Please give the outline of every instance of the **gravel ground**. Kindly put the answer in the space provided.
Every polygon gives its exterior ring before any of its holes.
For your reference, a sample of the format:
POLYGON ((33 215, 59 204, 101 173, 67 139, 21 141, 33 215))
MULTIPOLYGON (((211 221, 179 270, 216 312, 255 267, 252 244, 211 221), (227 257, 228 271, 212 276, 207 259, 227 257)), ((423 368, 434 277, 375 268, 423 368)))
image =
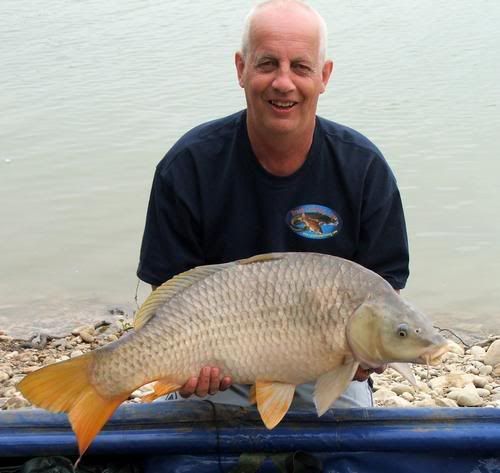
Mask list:
MULTIPOLYGON (((382 407, 500 407, 500 336, 493 336, 472 346, 466 346, 450 341, 450 352, 445 355, 441 364, 434 367, 414 366, 418 387, 413 386, 392 369, 387 369, 382 375, 374 375, 374 397, 376 405, 382 407)), ((29 402, 24 399, 15 386, 25 375, 43 366, 77 356, 117 339, 131 327, 127 317, 122 317, 115 323, 99 322, 94 325, 78 327, 65 337, 53 337, 45 335, 38 335, 28 340, 15 339, 0 330, 0 410, 30 407, 29 402)), ((147 386, 132 393, 128 402, 139 402, 139 397, 151 389, 147 386)))

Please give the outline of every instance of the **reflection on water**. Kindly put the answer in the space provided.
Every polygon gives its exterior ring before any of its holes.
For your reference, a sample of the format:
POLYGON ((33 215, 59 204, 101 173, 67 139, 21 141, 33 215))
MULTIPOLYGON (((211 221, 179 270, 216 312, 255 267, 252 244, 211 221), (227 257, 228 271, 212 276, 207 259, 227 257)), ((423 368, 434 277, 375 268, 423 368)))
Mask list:
MULTIPOLYGON (((0 327, 19 333, 51 323, 59 328, 88 316, 93 319, 115 305, 134 310, 135 270, 154 164, 183 132, 203 121, 228 114, 244 106, 243 95, 236 82, 232 56, 238 44, 241 22, 250 2, 193 2, 83 1, 48 0, 41 5, 23 0, 3 0, 0 9, 0 57, 2 68, 0 166, 0 294, 0 327)), ((320 114, 363 131, 382 149, 398 178, 405 206, 411 245, 411 278, 405 295, 444 325, 475 330, 498 331, 500 292, 499 246, 500 168, 496 143, 499 128, 500 3, 491 1, 417 2, 364 1, 331 3, 325 0, 312 2, 324 15, 329 25, 329 41, 336 68, 328 90, 320 100, 320 114)), ((139 297, 142 301, 149 288, 141 284, 139 297)))

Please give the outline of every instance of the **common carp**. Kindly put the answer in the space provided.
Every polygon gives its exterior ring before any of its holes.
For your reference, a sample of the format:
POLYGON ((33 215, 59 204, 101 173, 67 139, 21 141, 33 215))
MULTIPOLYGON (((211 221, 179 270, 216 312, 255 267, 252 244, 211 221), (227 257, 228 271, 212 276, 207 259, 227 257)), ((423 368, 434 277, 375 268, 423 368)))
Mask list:
MULTIPOLYGON (((76 358, 50 365, 28 375, 18 385, 21 392, 33 404, 55 412, 67 412, 78 441, 80 457, 115 410, 136 388, 157 380, 154 397, 177 390, 204 365, 216 366, 236 383, 253 385, 253 397, 264 424, 271 429, 279 423, 289 409, 297 385, 316 380, 314 398, 318 415, 322 415, 349 385, 358 366, 377 367, 387 363, 418 363, 435 364, 447 350, 446 342, 427 318, 404 301, 385 280, 375 273, 353 262, 337 257, 313 253, 271 253, 229 263, 197 267, 174 277, 150 294, 136 314, 133 331, 117 341, 76 358)), ((412 376, 407 365, 400 364, 394 366, 411 380, 412 376)))

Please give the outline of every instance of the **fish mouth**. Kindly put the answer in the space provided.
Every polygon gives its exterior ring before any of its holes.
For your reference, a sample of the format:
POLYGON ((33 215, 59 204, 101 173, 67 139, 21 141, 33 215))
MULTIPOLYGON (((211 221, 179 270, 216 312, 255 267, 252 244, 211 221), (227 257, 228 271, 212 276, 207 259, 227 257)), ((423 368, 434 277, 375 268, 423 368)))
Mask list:
POLYGON ((440 363, 443 355, 449 351, 449 348, 447 342, 437 347, 434 347, 426 351, 419 356, 415 361, 416 363, 434 366, 440 363))

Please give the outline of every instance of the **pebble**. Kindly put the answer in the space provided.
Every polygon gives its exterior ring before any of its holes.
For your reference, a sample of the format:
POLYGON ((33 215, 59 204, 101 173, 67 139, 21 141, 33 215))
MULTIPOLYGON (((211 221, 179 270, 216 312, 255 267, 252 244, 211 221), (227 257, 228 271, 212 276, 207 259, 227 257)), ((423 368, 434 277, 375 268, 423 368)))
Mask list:
POLYGON ((14 409, 18 409, 22 408, 27 407, 30 405, 28 401, 21 397, 15 396, 14 397, 10 397, 5 403, 2 408, 3 409, 7 410, 14 409))
POLYGON ((374 400, 380 402, 384 402, 391 398, 397 397, 397 394, 391 390, 382 388, 373 393, 373 398, 374 400))
POLYGON ((81 332, 85 332, 89 334, 95 334, 95 329, 93 325, 84 325, 74 329, 71 333, 73 334, 71 335, 77 336, 81 334, 81 332))
POLYGON ((3 382, 7 380, 11 377, 8 373, 4 371, 0 371, 0 382, 3 382))
POLYGON ((404 393, 412 393, 414 392, 414 388, 410 386, 398 383, 395 384, 390 386, 390 390, 397 394, 398 395, 400 395, 404 393))
POLYGON ((443 376, 439 376, 429 381, 429 388, 434 389, 447 386, 448 387, 462 387, 469 383, 473 382, 474 376, 471 374, 466 374, 459 372, 453 372, 443 376))
POLYGON ((493 367, 490 365, 483 365, 479 370, 479 374, 482 376, 487 376, 491 374, 493 370, 493 367))
POLYGON ((79 335, 82 340, 87 343, 91 343, 94 342, 95 338, 94 336, 89 333, 85 331, 81 331, 79 335))
POLYGON ((476 376, 476 377, 473 378, 473 383, 476 388, 484 388, 488 383, 488 378, 476 376))
POLYGON ((452 399, 439 397, 435 399, 436 405, 438 407, 458 407, 458 403, 453 400, 452 399))
POLYGON ((449 357, 450 353, 459 355, 463 356, 465 352, 463 347, 457 343, 451 340, 448 340, 449 352, 447 355, 448 355, 449 357))
POLYGON ((415 399, 414 395, 409 392, 404 392, 399 396, 402 398, 410 402, 414 400, 415 399))
POLYGON ((495 366, 500 364, 500 340, 496 340, 491 344, 486 353, 484 358, 484 362, 486 365, 495 366))
POLYGON ((468 407, 477 407, 482 405, 483 401, 477 392, 475 388, 468 387, 461 390, 457 396, 456 401, 459 406, 468 407))

